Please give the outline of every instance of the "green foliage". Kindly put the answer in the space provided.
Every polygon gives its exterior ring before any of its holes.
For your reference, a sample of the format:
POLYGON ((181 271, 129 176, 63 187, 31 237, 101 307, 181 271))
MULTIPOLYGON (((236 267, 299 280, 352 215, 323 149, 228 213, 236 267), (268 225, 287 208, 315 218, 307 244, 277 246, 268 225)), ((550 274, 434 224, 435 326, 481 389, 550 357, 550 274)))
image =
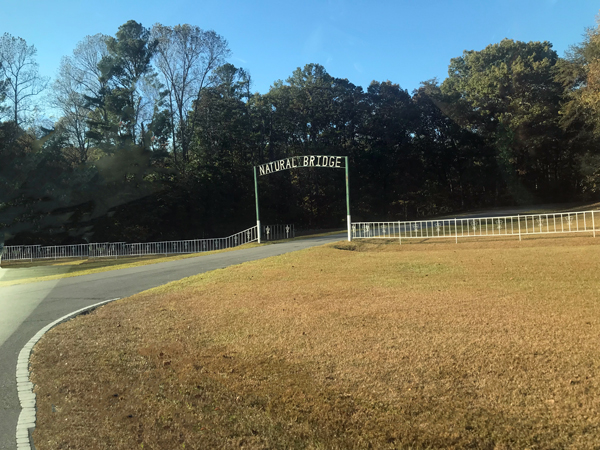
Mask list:
POLYGON ((449 68, 449 75, 440 88, 450 103, 456 104, 452 107, 453 118, 461 125, 482 137, 486 143, 495 149, 497 166, 497 193, 506 190, 512 201, 529 202, 555 196, 564 188, 572 174, 564 163, 570 156, 564 152, 559 144, 561 137, 558 114, 561 97, 561 88, 555 77, 555 73, 558 57, 549 42, 531 42, 527 43, 505 39, 498 44, 491 45, 480 51, 465 51, 462 57, 452 59, 449 68))
MULTIPOLYGON (((424 177, 428 181, 418 195, 428 197, 426 210, 431 213, 446 213, 485 202, 487 192, 493 192, 493 182, 496 166, 492 148, 486 144, 483 138, 462 126, 453 118, 455 105, 442 93, 436 79, 425 82, 414 94, 413 98, 418 116, 413 140, 417 154, 423 163, 424 177)), ((419 202, 419 197, 405 201, 419 202)))
MULTIPOLYGON (((10 109, 6 106, 3 106, 4 101, 5 103, 8 88, 8 84, 7 80, 0 78, 0 118, 2 118, 6 112, 10 109)), ((0 70, 2 65, 2 61, 0 61, 0 70)))
POLYGON ((129 141, 136 143, 142 138, 142 128, 145 122, 151 122, 158 110, 164 97, 157 75, 150 63, 159 43, 151 37, 150 31, 137 22, 131 20, 119 27, 116 37, 107 37, 106 44, 108 54, 101 59, 98 65, 101 74, 99 80, 101 87, 97 97, 89 97, 90 104, 96 107, 96 115, 89 120, 92 127, 90 136, 98 141, 111 143, 129 141))
MULTIPOLYGON (((113 36, 88 36, 63 63, 54 90, 54 104, 64 113, 51 130, 36 135, 12 122, 0 122, 0 227, 16 242, 65 242, 86 240, 153 240, 192 238, 228 234, 255 223, 252 170, 255 165, 286 157, 321 154, 349 156, 352 215, 354 220, 396 220, 443 214, 484 206, 582 199, 596 197, 600 183, 600 62, 599 28, 589 30, 583 43, 576 46, 561 60, 548 42, 520 42, 507 39, 478 51, 467 51, 450 61, 448 77, 441 83, 429 79, 411 94, 391 81, 373 81, 366 90, 344 79, 333 77, 319 63, 297 68, 285 81, 277 80, 266 94, 253 93, 249 71, 225 62, 230 50, 224 37, 191 25, 145 27, 129 20, 113 36)), ((277 173, 258 179, 263 222, 292 222, 309 228, 345 226, 345 195, 342 171, 304 169, 277 173)), ((0 106, 8 93, 6 81, 0 80, 0 106)))
POLYGON ((558 63, 556 78, 564 88, 560 123, 566 135, 565 144, 577 158, 579 176, 577 181, 580 188, 587 196, 592 196, 599 191, 600 175, 598 168, 600 157, 599 145, 600 141, 600 21, 598 26, 588 29, 583 42, 572 47, 564 59, 558 63))
POLYGON ((230 53, 226 40, 212 30, 205 31, 196 26, 185 24, 172 27, 155 24, 152 30, 152 35, 157 43, 155 63, 160 74, 160 80, 165 86, 165 103, 170 114, 173 157, 176 163, 180 162, 184 164, 189 162, 190 145, 194 135, 195 120, 190 120, 191 114, 198 115, 197 108, 202 97, 205 87, 215 83, 215 76, 211 74, 224 63, 225 59, 230 53))

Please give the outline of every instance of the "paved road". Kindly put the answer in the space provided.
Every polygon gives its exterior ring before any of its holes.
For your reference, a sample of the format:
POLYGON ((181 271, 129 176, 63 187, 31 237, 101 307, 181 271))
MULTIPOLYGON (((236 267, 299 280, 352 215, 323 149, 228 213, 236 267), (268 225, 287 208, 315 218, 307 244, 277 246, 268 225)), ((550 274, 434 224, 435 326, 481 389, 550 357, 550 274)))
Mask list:
MULTIPOLYGON (((10 286, 0 288, 0 449, 16 449, 15 433, 20 407, 17 395, 15 373, 18 354, 24 345, 43 327, 66 314, 92 304, 109 299, 127 297, 137 293, 169 282, 216 269, 341 240, 345 238, 344 234, 312 238, 186 259, 57 280, 10 286)), ((10 272, 24 269, 0 269, 0 280, 10 272)), ((10 273, 6 278, 14 278, 14 274, 10 273)))

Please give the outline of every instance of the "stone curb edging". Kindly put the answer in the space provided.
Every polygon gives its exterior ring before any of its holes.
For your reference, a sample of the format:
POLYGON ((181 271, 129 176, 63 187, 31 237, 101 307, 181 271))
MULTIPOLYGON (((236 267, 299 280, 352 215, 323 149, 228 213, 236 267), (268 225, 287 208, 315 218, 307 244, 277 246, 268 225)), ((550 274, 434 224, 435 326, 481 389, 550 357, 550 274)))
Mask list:
POLYGON ((44 327, 30 339, 20 352, 17 360, 16 373, 17 388, 19 400, 22 409, 19 415, 16 431, 17 450, 30 450, 34 449, 31 433, 35 427, 36 417, 36 395, 33 391, 34 386, 29 379, 29 361, 33 348, 45 333, 54 327, 74 317, 91 311, 105 304, 120 299, 114 298, 97 303, 83 308, 68 314, 44 327))

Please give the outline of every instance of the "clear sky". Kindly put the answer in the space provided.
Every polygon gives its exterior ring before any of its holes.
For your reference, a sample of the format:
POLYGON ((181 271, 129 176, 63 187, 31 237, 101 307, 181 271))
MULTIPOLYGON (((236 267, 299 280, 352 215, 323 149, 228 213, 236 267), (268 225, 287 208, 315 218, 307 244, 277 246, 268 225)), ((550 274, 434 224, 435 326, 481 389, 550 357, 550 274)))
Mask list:
POLYGON ((444 80, 450 59, 461 55, 464 50, 480 50, 505 38, 526 41, 550 41, 561 57, 571 44, 580 42, 586 27, 594 26, 600 3, 596 0, 401 0, 392 1, 312 0, 288 2, 281 0, 234 1, 230 0, 98 0, 3 0, 0 10, 0 31, 21 37, 37 47, 40 72, 54 78, 62 56, 69 55, 83 37, 99 33, 114 35, 120 25, 131 19, 150 27, 157 22, 167 25, 189 23, 207 30, 212 29, 228 40, 232 55, 229 62, 250 72, 253 79, 253 91, 266 93, 275 80, 288 78, 295 69, 309 63, 321 63, 330 74, 366 88, 372 80, 394 82, 411 92, 423 81, 435 77, 444 80))

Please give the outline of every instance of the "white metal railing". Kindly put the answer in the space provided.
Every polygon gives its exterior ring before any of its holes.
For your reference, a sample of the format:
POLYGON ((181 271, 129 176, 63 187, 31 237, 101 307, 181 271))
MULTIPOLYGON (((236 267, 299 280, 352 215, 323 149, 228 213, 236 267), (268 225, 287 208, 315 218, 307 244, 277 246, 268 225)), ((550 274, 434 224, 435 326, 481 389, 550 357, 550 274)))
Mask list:
MULTIPOLYGON (((194 253, 211 251, 235 247, 258 240, 257 227, 254 226, 240 232, 227 237, 219 238, 139 243, 112 242, 54 246, 27 245, 19 246, 7 246, 3 248, 1 261, 44 259, 75 258, 91 258, 137 256, 194 253)), ((263 230, 261 237, 266 240, 284 239, 294 237, 294 225, 266 225, 263 230)))
POLYGON ((569 233, 591 233, 595 237, 600 225, 596 225, 595 220, 600 219, 599 210, 591 211, 556 213, 532 214, 475 218, 438 219, 417 221, 381 222, 352 222, 351 229, 353 238, 390 238, 401 239, 451 238, 458 242, 459 238, 473 237, 510 236, 518 236, 520 241, 523 236, 531 235, 569 233))
POLYGON ((293 224, 288 225, 268 225, 262 227, 261 236, 261 240, 269 241, 287 239, 295 237, 295 228, 293 224))

